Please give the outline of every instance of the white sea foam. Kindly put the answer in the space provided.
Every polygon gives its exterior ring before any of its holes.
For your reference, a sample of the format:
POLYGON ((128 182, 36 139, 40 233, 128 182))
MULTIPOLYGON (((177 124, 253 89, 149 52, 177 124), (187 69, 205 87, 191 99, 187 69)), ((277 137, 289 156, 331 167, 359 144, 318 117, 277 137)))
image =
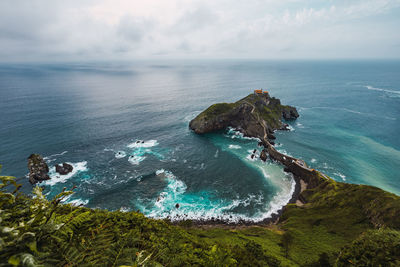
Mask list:
POLYGON ((165 173, 165 170, 163 169, 159 169, 161 170, 158 170, 155 172, 157 176, 158 175, 165 173))
POLYGON ((346 181, 346 176, 343 174, 339 172, 334 172, 334 175, 338 176, 344 181, 346 181))
POLYGON ((218 158, 219 154, 219 150, 217 149, 214 156, 216 158, 218 158))
POLYGON ((87 205, 89 201, 90 200, 84 200, 77 198, 79 199, 75 199, 69 200, 66 202, 74 206, 87 205))
POLYGON ((259 138, 251 137, 245 137, 243 133, 242 133, 238 130, 231 127, 228 127, 227 130, 227 134, 230 138, 235 139, 235 138, 247 140, 253 140, 260 141, 260 139, 259 138))
POLYGON ((126 155, 127 155, 125 151, 119 151, 115 154, 115 158, 120 159, 126 157, 126 155))
POLYGON ((299 128, 306 128, 302 125, 304 124, 302 124, 298 122, 297 121, 296 126, 299 128))
POLYGON ((126 207, 121 207, 119 210, 119 211, 124 212, 129 212, 130 210, 130 208, 126 207))
POLYGON ((249 150, 247 151, 248 153, 246 157, 246 159, 252 161, 256 161, 258 157, 257 153, 253 153, 253 150, 249 150), (254 154, 254 156, 252 159, 252 155, 254 154))
POLYGON ((265 208, 260 210, 251 216, 235 212, 234 209, 240 207, 244 208, 253 205, 263 205, 265 200, 263 194, 250 194, 246 197, 242 198, 237 197, 231 200, 211 200, 206 192, 201 192, 194 194, 186 193, 187 188, 184 182, 175 177, 173 173, 162 169, 156 171, 156 175, 163 174, 168 185, 165 188, 154 201, 152 205, 138 205, 141 211, 148 216, 154 218, 168 218, 173 221, 188 219, 195 220, 207 220, 218 219, 233 223, 238 222, 242 220, 256 222, 262 221, 269 218, 290 201, 295 189, 295 182, 291 175, 284 173, 282 169, 278 167, 267 171, 266 165, 255 164, 260 168, 266 179, 276 183, 279 190, 265 208), (179 203, 179 208, 174 206, 179 203))
POLYGON ((387 89, 379 88, 368 85, 365 85, 367 86, 363 86, 365 87, 369 90, 379 91, 387 93, 400 95, 400 91, 391 90, 387 89))
POLYGON ((287 178, 277 180, 276 178, 274 179, 269 175, 266 172, 265 168, 260 167, 263 173, 265 178, 278 185, 280 191, 276 193, 272 200, 269 204, 269 209, 265 212, 262 213, 255 219, 260 221, 266 218, 270 218, 272 214, 275 214, 287 204, 290 200, 295 190, 296 183, 295 182, 292 175, 285 173, 281 169, 282 175, 287 178))
POLYGON ((128 161, 132 164, 135 165, 139 165, 139 163, 143 161, 146 157, 144 156, 136 155, 132 155, 128 157, 128 161))
POLYGON ((287 129, 288 127, 289 131, 295 131, 295 129, 292 125, 288 124, 287 129))
POLYGON ((46 185, 54 185, 58 183, 64 183, 69 179, 75 175, 81 172, 85 172, 88 171, 87 164, 86 160, 81 162, 75 163, 68 163, 73 166, 73 170, 69 173, 65 175, 61 175, 57 173, 54 166, 50 168, 49 173, 49 175, 51 179, 43 182, 46 185))
POLYGON ((242 147, 240 145, 236 145, 230 144, 229 147, 231 149, 239 149, 242 147))
POLYGON ((311 161, 311 163, 316 163, 318 161, 314 158, 312 158, 311 161))
POLYGON ((146 141, 140 140, 138 140, 132 143, 127 145, 127 147, 132 148, 137 148, 142 147, 147 148, 157 146, 159 143, 158 144, 157 140, 150 140, 146 141))

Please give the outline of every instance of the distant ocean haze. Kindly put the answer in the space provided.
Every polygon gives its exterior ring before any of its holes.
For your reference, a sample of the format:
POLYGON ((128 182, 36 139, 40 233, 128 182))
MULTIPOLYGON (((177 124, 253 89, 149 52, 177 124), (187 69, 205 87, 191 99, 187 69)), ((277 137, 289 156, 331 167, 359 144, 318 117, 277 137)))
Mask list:
POLYGON ((400 61, 198 61, 160 62, 81 64, 38 64, 0 65, 0 162, 3 166, 2 174, 20 177, 24 192, 30 192, 32 188, 25 177, 27 173, 27 157, 34 152, 44 156, 50 166, 51 180, 41 184, 49 198, 60 192, 63 187, 71 188, 76 185, 75 193, 67 201, 76 204, 113 210, 140 210, 149 217, 180 219, 219 218, 232 221, 243 220, 259 221, 269 217, 286 203, 294 189, 294 181, 290 174, 284 172, 282 166, 250 157, 254 149, 260 150, 256 140, 245 138, 233 130, 199 136, 188 130, 188 122, 208 106, 217 102, 235 102, 258 88, 268 89, 271 95, 280 98, 282 103, 297 106, 300 117, 290 123, 291 132, 276 132, 276 149, 304 160, 311 166, 340 181, 373 185, 400 194, 400 128, 399 124, 400 102, 400 61), (69 161, 74 167, 74 171, 66 176, 57 175, 53 165, 69 161))

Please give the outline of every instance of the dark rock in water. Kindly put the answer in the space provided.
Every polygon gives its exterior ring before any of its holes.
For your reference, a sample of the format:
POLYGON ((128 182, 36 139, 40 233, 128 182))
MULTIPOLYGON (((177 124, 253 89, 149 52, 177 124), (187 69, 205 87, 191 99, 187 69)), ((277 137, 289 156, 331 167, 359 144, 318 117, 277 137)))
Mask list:
POLYGON ((263 146, 263 142, 258 142, 258 146, 263 146))
POLYGON ((60 175, 65 175, 71 172, 72 172, 73 168, 73 166, 67 163, 63 163, 62 165, 57 164, 55 167, 57 173, 62 174, 60 175))
POLYGON ((257 150, 255 148, 253 151, 253 154, 256 153, 257 150))
POLYGON ((47 164, 42 157, 38 154, 31 154, 28 158, 29 179, 29 182, 32 184, 46 180, 49 180, 50 178, 48 174, 49 170, 49 168, 47 164))
POLYGON ((179 203, 176 203, 175 207, 178 208, 180 207, 179 203))
POLYGON ((254 159, 254 156, 256 155, 252 154, 251 157, 251 159, 254 159))
POLYGON ((263 149, 260 154, 260 158, 261 160, 266 161, 267 159, 267 154, 265 149, 263 149))
POLYGON ((274 146, 275 144, 275 142, 271 141, 269 143, 274 146))

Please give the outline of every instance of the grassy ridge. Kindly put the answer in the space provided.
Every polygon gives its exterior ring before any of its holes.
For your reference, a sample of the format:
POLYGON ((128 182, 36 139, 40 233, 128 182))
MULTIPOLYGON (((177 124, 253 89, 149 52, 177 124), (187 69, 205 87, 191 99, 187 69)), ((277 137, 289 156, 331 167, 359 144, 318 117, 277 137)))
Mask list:
POLYGON ((244 227, 212 226, 193 226, 187 221, 175 226, 168 221, 148 219, 142 213, 96 210, 60 203, 73 192, 68 191, 62 192, 52 201, 45 200, 39 187, 34 189, 34 198, 10 192, 14 182, 13 178, 3 176, 0 195, 0 265, 41 266, 122 266, 179 266, 186 265, 209 266, 327 266, 331 265, 346 266, 356 264, 374 266, 378 263, 390 266, 398 266, 400 254, 400 197, 374 187, 348 184, 327 180, 314 189, 303 191, 302 196, 307 202, 304 206, 288 205, 277 225, 244 227))

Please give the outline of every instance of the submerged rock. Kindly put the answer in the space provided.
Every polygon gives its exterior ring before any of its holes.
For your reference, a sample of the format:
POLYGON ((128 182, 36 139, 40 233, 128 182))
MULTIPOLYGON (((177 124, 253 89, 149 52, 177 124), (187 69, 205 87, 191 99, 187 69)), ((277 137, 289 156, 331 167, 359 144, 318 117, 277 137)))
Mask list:
POLYGON ((63 163, 62 165, 57 164, 55 167, 57 173, 62 174, 60 175, 65 175, 71 172, 72 172, 73 168, 73 166, 67 163, 63 163))
POLYGON ((38 154, 31 154, 28 158, 29 179, 30 184, 35 184, 35 183, 50 179, 50 178, 49 174, 48 176, 49 168, 47 164, 44 160, 42 156, 38 154))

